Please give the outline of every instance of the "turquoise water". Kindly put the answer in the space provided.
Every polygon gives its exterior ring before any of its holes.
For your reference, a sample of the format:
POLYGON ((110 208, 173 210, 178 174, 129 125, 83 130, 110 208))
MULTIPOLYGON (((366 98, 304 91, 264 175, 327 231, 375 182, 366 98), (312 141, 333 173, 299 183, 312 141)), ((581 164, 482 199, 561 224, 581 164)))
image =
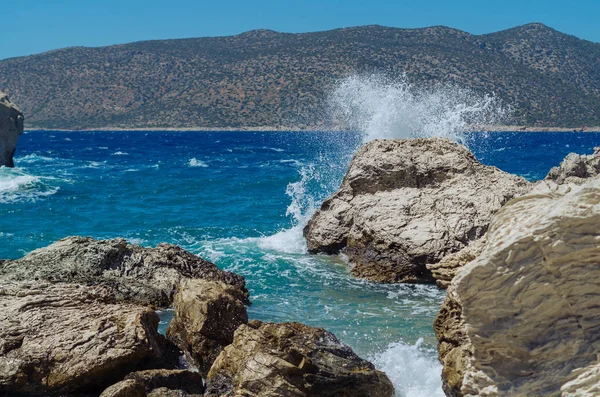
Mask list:
MULTIPOLYGON (((227 269, 245 275, 251 295, 250 317, 270 321, 297 321, 329 329, 360 354, 372 360, 392 378, 400 396, 442 396, 439 379, 441 368, 437 362, 432 323, 445 294, 433 286, 417 285, 382 285, 351 278, 341 258, 307 255, 301 229, 316 206, 338 187, 353 153, 363 140, 359 135, 350 133, 285 132, 281 133, 247 132, 34 132, 24 134, 19 143, 15 169, 0 168, 0 258, 17 258, 32 250, 69 235, 87 235, 99 238, 125 237, 131 242, 147 246, 165 242, 177 244, 227 269)), ((541 178, 569 152, 589 153, 600 144, 600 133, 498 133, 467 135, 464 139, 482 162, 522 175, 532 180, 541 178)), ((163 316, 166 325, 168 310, 163 316)))

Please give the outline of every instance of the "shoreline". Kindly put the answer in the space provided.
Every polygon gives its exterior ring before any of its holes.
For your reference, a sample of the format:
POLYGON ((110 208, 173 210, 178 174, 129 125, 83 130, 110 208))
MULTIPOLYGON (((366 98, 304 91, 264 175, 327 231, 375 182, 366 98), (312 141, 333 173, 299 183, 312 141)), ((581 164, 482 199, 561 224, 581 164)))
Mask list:
MULTIPOLYGON (((317 128, 301 128, 281 127, 259 126, 254 127, 246 126, 241 127, 191 127, 175 128, 171 127, 167 128, 154 127, 134 128, 108 128, 62 129, 36 128, 26 128, 25 132, 37 131, 68 132, 174 132, 350 132, 346 130, 325 129, 317 128)), ((469 128, 469 132, 573 132, 590 132, 595 133, 600 132, 600 126, 590 127, 546 127, 526 126, 504 125, 491 125, 489 126, 473 126, 469 128)))

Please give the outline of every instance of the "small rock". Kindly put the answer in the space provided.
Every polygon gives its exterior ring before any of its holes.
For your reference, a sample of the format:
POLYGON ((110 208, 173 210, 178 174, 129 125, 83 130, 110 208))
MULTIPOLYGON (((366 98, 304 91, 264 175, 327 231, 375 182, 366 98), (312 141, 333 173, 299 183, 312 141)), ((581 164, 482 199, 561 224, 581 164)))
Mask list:
POLYGON ((104 390, 100 396, 101 397, 147 397, 147 394, 145 388, 134 380, 124 380, 117 383, 104 390))
POLYGON ((194 394, 202 394, 204 391, 204 385, 202 375, 198 372, 186 370, 177 370, 158 369, 154 370, 149 370, 134 372, 126 376, 125 380, 133 380, 139 384, 143 385, 144 389, 148 392, 161 388, 173 390, 181 390, 187 393, 194 394))
POLYGON ((242 325, 236 330, 233 343, 225 348, 213 364, 207 377, 207 396, 243 396, 247 395, 272 396, 359 396, 388 397, 394 395, 394 388, 385 374, 376 370, 372 364, 360 358, 347 346, 343 344, 332 334, 324 329, 311 327, 297 323, 264 323, 255 320, 246 325, 242 325))
POLYGON ((193 363, 197 365, 202 373, 206 374, 215 359, 220 353, 224 347, 232 343, 235 331, 240 325, 248 322, 246 308, 243 302, 244 296, 239 289, 221 282, 198 280, 186 280, 181 283, 174 300, 174 316, 167 330, 167 337, 182 349, 193 363))

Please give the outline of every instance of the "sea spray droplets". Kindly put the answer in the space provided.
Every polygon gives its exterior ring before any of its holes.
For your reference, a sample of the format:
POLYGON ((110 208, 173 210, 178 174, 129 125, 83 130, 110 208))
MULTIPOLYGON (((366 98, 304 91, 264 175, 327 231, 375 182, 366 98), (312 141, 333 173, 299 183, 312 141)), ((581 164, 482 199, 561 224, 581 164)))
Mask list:
POLYGON ((381 138, 400 138, 437 136, 460 140, 464 132, 503 122, 508 117, 508 111, 495 96, 478 94, 473 91, 446 84, 437 84, 429 88, 411 85, 405 76, 394 79, 380 75, 369 75, 365 76, 352 76, 341 80, 329 97, 328 102, 332 123, 335 129, 348 129, 361 132, 365 141, 381 138))
POLYGON ((371 359, 377 368, 385 372, 390 378, 395 387, 397 396, 406 397, 443 397, 441 378, 442 365, 438 362, 435 349, 429 349, 422 347, 423 339, 421 338, 414 345, 410 345, 400 342, 390 344, 387 350, 381 354, 371 359))

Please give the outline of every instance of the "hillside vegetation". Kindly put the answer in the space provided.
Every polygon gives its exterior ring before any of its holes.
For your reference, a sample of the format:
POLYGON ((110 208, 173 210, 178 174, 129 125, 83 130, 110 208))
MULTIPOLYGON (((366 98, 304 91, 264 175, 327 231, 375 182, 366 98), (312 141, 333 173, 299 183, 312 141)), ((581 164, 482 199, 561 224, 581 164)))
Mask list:
POLYGON ((319 115, 323 99, 339 79, 352 74, 380 72, 396 75, 404 73, 411 82, 428 85, 436 82, 451 83, 485 93, 494 93, 515 109, 513 123, 522 125, 553 126, 600 125, 600 45, 567 35, 540 24, 530 24, 492 34, 476 35, 445 27, 407 29, 367 26, 312 33, 292 34, 261 30, 225 37, 149 41, 98 48, 67 48, 37 55, 0 60, 0 90, 7 92, 26 114, 28 128, 158 128, 231 127, 318 128, 322 121, 319 115))

